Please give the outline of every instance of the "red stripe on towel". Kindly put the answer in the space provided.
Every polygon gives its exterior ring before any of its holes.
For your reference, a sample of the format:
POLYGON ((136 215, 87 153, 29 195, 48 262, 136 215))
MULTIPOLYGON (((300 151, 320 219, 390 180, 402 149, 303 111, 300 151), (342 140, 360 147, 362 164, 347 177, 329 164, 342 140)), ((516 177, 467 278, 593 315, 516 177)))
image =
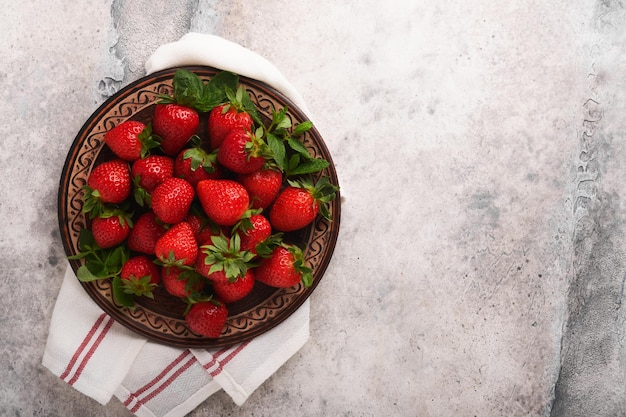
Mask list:
MULTIPOLYGON (((238 346, 231 352, 222 360, 217 359, 218 367, 212 371, 209 372, 212 378, 218 375, 223 371, 223 367, 226 365, 244 349, 248 345, 249 341, 242 343, 238 346)), ((216 362, 213 359, 212 363, 216 362)), ((205 369, 209 368, 205 366, 205 369)))
POLYGON ((184 372, 195 362, 196 362, 196 358, 192 355, 192 357, 186 362, 173 374, 158 387, 143 398, 137 401, 137 403, 129 410, 134 413, 143 405, 155 397, 169 386, 184 372))
POLYGON ((75 365, 78 359, 100 326, 103 320, 107 317, 106 313, 102 313, 95 322, 88 333, 79 346, 70 360, 65 370, 60 376, 61 379, 65 380, 75 365))
POLYGON ((104 327, 88 352, 81 362, 73 377, 68 383, 72 385, 77 381, 79 377, 101 342, 104 338, 115 321, 111 317, 107 316, 105 317, 108 319, 104 327))
POLYGON ((169 364, 156 376, 150 381, 146 384, 134 392, 130 394, 128 398, 123 402, 124 406, 128 407, 131 403, 134 400, 154 386, 163 378, 177 365, 186 357, 191 353, 187 350, 182 353, 169 364))

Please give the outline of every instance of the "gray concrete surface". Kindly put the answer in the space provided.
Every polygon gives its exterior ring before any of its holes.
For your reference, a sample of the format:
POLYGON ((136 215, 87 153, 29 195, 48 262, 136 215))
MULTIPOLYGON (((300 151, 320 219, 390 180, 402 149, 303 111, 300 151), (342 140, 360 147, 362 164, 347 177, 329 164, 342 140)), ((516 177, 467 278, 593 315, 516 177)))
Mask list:
POLYGON ((311 340, 240 408, 223 393, 216 394, 190 414, 242 416, 626 416, 626 358, 623 303, 626 272, 625 173, 622 164, 626 155, 626 11, 619 1, 391 1, 302 1, 278 3, 258 1, 102 1, 71 4, 63 1, 4 2, 0 16, 0 151, 0 204, 2 264, 0 270, 0 416, 124 416, 130 414, 115 398, 105 407, 71 389, 40 365, 51 314, 65 267, 56 218, 56 187, 68 148, 85 119, 114 91, 143 75, 143 63, 159 44, 173 41, 189 31, 212 33, 236 41, 270 59, 302 93, 334 158, 343 191, 341 230, 333 261, 312 299, 311 340))

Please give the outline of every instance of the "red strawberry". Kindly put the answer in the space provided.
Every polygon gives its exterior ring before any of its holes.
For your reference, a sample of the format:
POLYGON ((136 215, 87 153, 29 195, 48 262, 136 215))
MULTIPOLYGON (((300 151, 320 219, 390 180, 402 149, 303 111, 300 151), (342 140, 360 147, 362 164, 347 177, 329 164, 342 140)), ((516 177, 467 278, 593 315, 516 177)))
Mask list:
POLYGON ((212 223, 205 215, 191 213, 186 217, 186 221, 191 225, 196 240, 199 244, 203 244, 210 241, 211 236, 218 236, 221 234, 225 234, 226 228, 224 227, 220 227, 212 223))
POLYGON ((241 110, 241 106, 231 103, 227 103, 216 107, 209 112, 208 130, 210 143, 210 149, 214 150, 220 147, 227 134, 234 129, 248 131, 252 130, 253 120, 248 112, 241 110))
POLYGON ((268 219, 261 214, 255 213, 256 214, 251 214, 249 218, 243 220, 240 224, 238 233, 241 239, 241 250, 247 250, 256 255, 256 246, 269 238, 272 233, 272 228, 268 219))
POLYGON ((197 193, 201 204, 207 216, 214 222, 219 225, 228 226, 232 226, 240 219, 247 209, 249 204, 249 197, 247 192, 243 186, 234 180, 223 179, 221 180, 204 180, 199 182, 197 186, 197 193))
POLYGON ((224 303, 216 299, 212 299, 207 301, 203 301, 193 304, 185 316, 186 321, 190 330, 196 333, 209 338, 218 338, 222 332, 228 316, 228 311, 224 303))
POLYGON ((232 303, 241 300, 251 292, 254 286, 255 280, 252 272, 249 269, 244 275, 231 281, 213 281, 212 287, 216 295, 225 303, 232 303))
POLYGON ((304 181, 300 182, 289 181, 289 186, 280 193, 273 204, 270 214, 270 223, 276 229, 283 232, 287 232, 300 229, 312 223, 315 218, 320 211, 324 217, 330 219, 331 215, 328 211, 326 203, 330 202, 335 196, 338 188, 330 183, 327 177, 323 177, 314 185, 309 182, 304 181))
POLYGON ((160 280, 160 272, 158 266, 150 259, 143 255, 139 255, 130 258, 126 261, 121 270, 120 275, 125 292, 138 296, 145 296, 149 298, 154 298, 152 291, 156 288, 160 280))
POLYGON ((127 218, 122 215, 104 215, 108 217, 97 217, 92 220, 91 229, 94 239, 98 246, 102 248, 110 248, 121 244, 129 235, 131 229, 127 218))
POLYGON ((217 179, 221 177, 222 171, 220 167, 215 163, 217 156, 213 153, 210 154, 198 147, 183 149, 178 155, 175 161, 174 170, 174 175, 178 177, 183 178, 188 181, 191 185, 195 187, 199 181, 206 179, 217 179))
POLYGON ((165 266, 161 268, 161 276, 164 288, 171 295, 178 297, 190 297, 195 292, 200 292, 203 286, 202 277, 193 270, 185 268, 179 268, 175 266, 169 267, 165 266))
POLYGON ((194 189, 190 183, 183 179, 175 177, 171 177, 162 182, 153 192, 151 196, 151 200, 152 208, 158 219, 165 223, 171 224, 175 224, 183 221, 188 213, 195 195, 194 189))
POLYGON ((113 152, 118 157, 126 161, 132 162, 146 156, 151 149, 159 145, 158 141, 152 135, 151 127, 144 124, 138 121, 128 120, 114 127, 105 134, 104 141, 113 152))
POLYGON ((237 180, 247 189, 251 202, 252 208, 256 209, 260 208, 265 209, 269 207, 278 195, 282 185, 282 173, 276 169, 268 168, 262 168, 249 174, 238 175, 237 180))
POLYGON ((275 248, 270 257, 262 259, 260 265, 254 269, 255 279, 260 282, 273 287, 285 288, 293 286, 302 281, 306 287, 310 286, 312 282, 312 270, 305 266, 302 252, 297 246, 284 244, 275 248))
POLYGON ((151 155, 138 160, 133 163, 131 171, 132 177, 135 181, 137 185, 145 189, 148 193, 152 193, 156 187, 166 179, 172 177, 174 174, 174 163, 173 159, 167 156, 157 155, 151 155))
POLYGON ((152 121, 154 133, 161 138, 160 143, 164 153, 171 156, 176 155, 187 143, 192 136, 197 132, 199 124, 199 117, 197 111, 189 107, 174 103, 156 104, 152 121))
POLYGON ((128 248, 133 251, 151 255, 155 255, 155 245, 159 238, 165 233, 166 229, 163 225, 157 221, 156 215, 152 212, 147 212, 142 214, 141 214, 134 224, 130 231, 127 242, 128 248))
POLYGON ((155 254, 160 262, 166 265, 193 265, 198 255, 198 245, 195 239, 190 225, 185 222, 180 222, 172 227, 163 234, 155 244, 155 254))
POLYGON ((265 157, 271 157, 269 149, 260 137, 260 133, 256 134, 240 129, 235 129, 226 135, 220 146, 217 154, 217 158, 220 164, 226 168, 238 174, 246 174, 251 173, 261 168, 265 162, 265 157))
POLYGON ((102 204, 118 204, 127 199, 131 192, 132 187, 129 167, 127 162, 120 159, 116 159, 104 162, 95 167, 89 176, 87 182, 85 200, 85 205, 82 211, 90 212, 94 215, 98 215, 102 210, 102 204))

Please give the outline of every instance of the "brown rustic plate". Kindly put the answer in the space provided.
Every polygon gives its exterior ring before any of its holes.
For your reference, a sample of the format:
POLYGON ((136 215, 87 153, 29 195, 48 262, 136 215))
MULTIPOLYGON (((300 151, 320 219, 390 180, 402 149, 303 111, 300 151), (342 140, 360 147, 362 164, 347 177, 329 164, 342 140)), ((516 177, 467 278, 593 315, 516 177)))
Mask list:
MULTIPOLYGON (((298 232, 285 235, 287 240, 306 248, 305 257, 307 265, 313 269, 313 284, 307 289, 302 284, 288 289, 276 289, 257 282, 252 293, 244 299, 229 306, 229 317, 221 337, 212 339, 194 334, 188 329, 183 316, 184 304, 159 288, 153 300, 138 296, 136 308, 132 310, 118 305, 113 298, 110 280, 101 280, 82 284, 87 294, 106 312, 123 325, 137 333, 152 340, 173 346, 203 348, 226 347, 251 339, 275 327, 295 312, 312 293, 322 278, 332 256, 339 230, 340 210, 340 199, 338 195, 330 205, 333 221, 328 221, 319 216, 313 225, 298 232)), ((95 111, 80 130, 69 151, 60 180, 58 199, 59 225, 65 250, 68 256, 78 253, 78 239, 81 230, 87 227, 89 221, 82 212, 83 200, 83 188, 93 167, 112 156, 104 142, 104 136, 107 131, 125 120, 132 119, 145 122, 151 119, 154 106, 160 94, 171 94, 175 68, 158 72, 133 82, 110 98, 95 111)), ((280 109, 288 105, 288 114, 294 124, 307 120, 305 114, 287 98, 264 83, 240 76, 240 83, 247 89, 263 117, 271 118, 271 108, 280 109)), ((338 185, 338 180, 330 154, 319 132, 314 127, 303 136, 303 142, 313 156, 325 159, 331 163, 321 174, 328 176, 333 184, 338 185)), ((212 67, 184 67, 196 73, 205 81, 220 71, 212 67)), ((202 115, 200 135, 206 128, 206 115, 202 115)), ((81 264, 73 259, 70 263, 75 272, 81 264)))

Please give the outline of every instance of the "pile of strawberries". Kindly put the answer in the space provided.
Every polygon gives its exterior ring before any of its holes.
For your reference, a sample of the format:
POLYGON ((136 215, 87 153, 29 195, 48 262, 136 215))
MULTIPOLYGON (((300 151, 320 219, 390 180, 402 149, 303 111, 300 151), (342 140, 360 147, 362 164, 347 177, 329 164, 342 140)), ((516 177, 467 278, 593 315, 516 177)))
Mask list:
POLYGON ((112 279, 113 295, 120 305, 134 309, 136 297, 154 297, 153 291, 159 285, 186 304, 185 318, 191 331, 215 339, 221 334, 228 315, 228 305, 249 295, 257 281, 275 287, 290 287, 302 282, 307 286, 311 284, 312 272, 303 259, 303 248, 286 242, 284 234, 309 226, 319 214, 331 220, 328 205, 339 189, 318 173, 328 166, 328 161, 311 156, 299 138, 313 126, 307 121, 293 126, 285 108, 272 110, 272 120, 264 122, 236 74, 223 71, 205 82, 192 72, 180 69, 173 77, 173 95, 161 96, 149 123, 128 119, 105 133, 105 143, 114 156, 94 167, 85 186, 83 210, 89 217, 89 227, 82 231, 79 241, 80 252, 69 259, 83 259, 77 274, 80 280, 112 279), (203 112, 208 115, 208 129, 199 129, 203 112), (198 132, 207 130, 208 134, 200 136, 198 132))

